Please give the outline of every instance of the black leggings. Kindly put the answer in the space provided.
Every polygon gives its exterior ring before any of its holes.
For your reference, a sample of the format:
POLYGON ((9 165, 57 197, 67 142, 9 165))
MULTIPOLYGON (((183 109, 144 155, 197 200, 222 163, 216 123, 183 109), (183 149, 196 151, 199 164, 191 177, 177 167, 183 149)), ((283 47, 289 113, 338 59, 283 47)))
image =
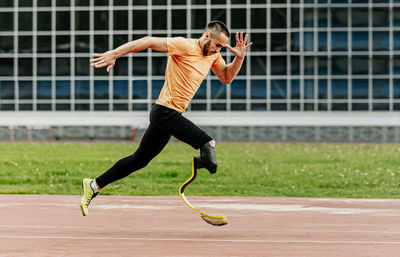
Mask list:
POLYGON ((137 170, 145 167, 153 158, 159 154, 169 141, 171 135, 184 142, 190 145, 195 149, 198 149, 206 143, 213 139, 202 130, 175 110, 156 104, 152 109, 150 115, 150 124, 143 137, 139 147, 134 154, 120 160, 112 167, 96 179, 96 182, 100 188, 102 188, 109 184, 125 177, 137 170))

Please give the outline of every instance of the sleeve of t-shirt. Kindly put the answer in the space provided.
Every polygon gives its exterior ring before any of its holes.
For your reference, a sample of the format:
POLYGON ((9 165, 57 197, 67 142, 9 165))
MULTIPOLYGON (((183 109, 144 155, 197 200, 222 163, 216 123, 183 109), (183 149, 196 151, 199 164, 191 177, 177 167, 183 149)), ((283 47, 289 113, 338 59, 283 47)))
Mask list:
POLYGON ((168 54, 172 56, 173 55, 181 55, 187 51, 188 45, 187 39, 186 39, 182 37, 176 37, 172 38, 168 38, 167 41, 168 54))
POLYGON ((222 54, 218 54, 218 56, 214 62, 213 61, 212 68, 218 68, 222 66, 225 66, 226 64, 224 60, 221 55, 222 54))

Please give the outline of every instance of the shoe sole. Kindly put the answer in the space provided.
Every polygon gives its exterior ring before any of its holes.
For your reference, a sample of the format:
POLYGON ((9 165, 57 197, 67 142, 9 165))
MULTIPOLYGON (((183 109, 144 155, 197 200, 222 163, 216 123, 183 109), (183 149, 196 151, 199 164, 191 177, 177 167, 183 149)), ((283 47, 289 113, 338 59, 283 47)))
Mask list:
MULTIPOLYGON (((82 180, 81 191, 81 202, 82 200, 83 195, 84 197, 84 187, 83 182, 82 180)), ((82 202, 80 204, 80 208, 83 216, 86 216, 88 215, 85 215, 84 210, 82 204, 82 202)))

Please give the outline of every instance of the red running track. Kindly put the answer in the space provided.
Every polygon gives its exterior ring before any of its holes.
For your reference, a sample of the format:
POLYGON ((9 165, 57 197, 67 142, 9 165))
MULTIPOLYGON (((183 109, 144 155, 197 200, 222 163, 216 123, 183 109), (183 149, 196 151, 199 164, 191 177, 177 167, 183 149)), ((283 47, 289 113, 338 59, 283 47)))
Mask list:
POLYGON ((384 256, 400 256, 400 200, 358 199, 275 198, 247 197, 187 197, 196 208, 212 214, 222 214, 228 216, 228 226, 214 227, 204 222, 199 215, 188 207, 177 197, 153 197, 99 196, 92 201, 88 217, 82 217, 79 206, 80 196, 30 195, 0 195, 0 257, 17 256, 97 256, 240 256, 265 256, 328 257, 332 256, 349 257, 384 256))

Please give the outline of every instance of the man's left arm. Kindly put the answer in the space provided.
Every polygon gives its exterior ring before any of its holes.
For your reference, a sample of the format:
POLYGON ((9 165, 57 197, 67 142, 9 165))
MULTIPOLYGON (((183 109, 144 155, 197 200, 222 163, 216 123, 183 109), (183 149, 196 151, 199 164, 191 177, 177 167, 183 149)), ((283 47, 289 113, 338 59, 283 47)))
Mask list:
POLYGON ((241 32, 239 38, 239 33, 236 33, 236 47, 232 47, 229 45, 224 46, 227 47, 235 56, 233 62, 228 65, 224 65, 218 68, 214 68, 212 69, 214 73, 215 73, 222 83, 226 84, 230 84, 234 79, 238 73, 242 65, 245 55, 247 48, 251 46, 252 42, 247 45, 246 44, 248 36, 246 33, 244 40, 243 37, 243 32, 241 32))

